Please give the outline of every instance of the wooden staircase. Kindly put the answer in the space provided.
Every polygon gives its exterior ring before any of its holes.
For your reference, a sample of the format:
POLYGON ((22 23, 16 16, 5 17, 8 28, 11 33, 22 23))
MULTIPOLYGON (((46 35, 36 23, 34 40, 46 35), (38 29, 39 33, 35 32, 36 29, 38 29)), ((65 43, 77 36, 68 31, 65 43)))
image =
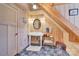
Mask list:
POLYGON ((45 4, 39 4, 40 8, 41 6, 42 8, 52 19, 53 20, 57 23, 65 30, 68 32, 69 32, 70 37, 69 35, 70 39, 72 38, 72 41, 77 40, 75 41, 79 41, 79 29, 68 21, 64 18, 62 17, 58 11, 53 9, 51 5, 52 4, 47 4, 49 3, 45 4), (74 39, 73 40, 73 38, 74 38, 74 39))

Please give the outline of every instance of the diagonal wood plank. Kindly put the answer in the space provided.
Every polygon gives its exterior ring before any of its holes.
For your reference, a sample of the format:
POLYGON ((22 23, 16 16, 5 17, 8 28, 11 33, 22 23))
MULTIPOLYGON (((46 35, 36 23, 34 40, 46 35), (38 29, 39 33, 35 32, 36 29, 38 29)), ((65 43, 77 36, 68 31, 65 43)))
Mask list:
POLYGON ((70 33, 71 33, 75 34, 79 39, 79 29, 72 24, 61 16, 59 13, 60 12, 55 11, 57 10, 52 9, 50 5, 48 4, 39 4, 39 6, 41 6, 44 11, 48 14, 49 14, 50 17, 62 27, 67 31, 70 33))

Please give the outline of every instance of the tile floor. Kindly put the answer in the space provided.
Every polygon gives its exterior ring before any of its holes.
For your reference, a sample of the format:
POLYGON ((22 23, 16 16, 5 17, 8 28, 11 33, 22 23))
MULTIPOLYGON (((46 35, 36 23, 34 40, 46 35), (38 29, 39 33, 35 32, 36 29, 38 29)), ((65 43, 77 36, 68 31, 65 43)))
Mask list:
POLYGON ((58 48, 54 46, 43 46, 40 51, 28 51, 25 49, 20 53, 16 56, 69 56, 69 54, 64 50, 60 48, 58 48))

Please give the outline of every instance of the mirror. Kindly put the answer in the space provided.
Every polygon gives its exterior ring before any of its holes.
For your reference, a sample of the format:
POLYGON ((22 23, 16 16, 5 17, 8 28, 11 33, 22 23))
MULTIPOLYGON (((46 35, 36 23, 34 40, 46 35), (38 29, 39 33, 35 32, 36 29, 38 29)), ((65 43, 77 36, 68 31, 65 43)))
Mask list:
POLYGON ((41 21, 39 19, 35 19, 33 22, 33 25, 34 29, 40 29, 41 25, 41 21))

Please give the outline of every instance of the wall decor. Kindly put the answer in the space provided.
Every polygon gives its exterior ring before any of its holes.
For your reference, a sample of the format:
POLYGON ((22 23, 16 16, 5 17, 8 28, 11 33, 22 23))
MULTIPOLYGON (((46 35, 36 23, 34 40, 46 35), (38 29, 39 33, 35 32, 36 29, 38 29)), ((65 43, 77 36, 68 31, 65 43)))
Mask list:
POLYGON ((69 16, 77 16, 78 14, 78 8, 73 8, 75 9, 69 9, 69 16))
POLYGON ((49 28, 47 26, 46 31, 47 32, 49 33, 49 28))
POLYGON ((39 19, 35 19, 33 22, 33 25, 34 29, 40 29, 41 25, 41 21, 39 19))

